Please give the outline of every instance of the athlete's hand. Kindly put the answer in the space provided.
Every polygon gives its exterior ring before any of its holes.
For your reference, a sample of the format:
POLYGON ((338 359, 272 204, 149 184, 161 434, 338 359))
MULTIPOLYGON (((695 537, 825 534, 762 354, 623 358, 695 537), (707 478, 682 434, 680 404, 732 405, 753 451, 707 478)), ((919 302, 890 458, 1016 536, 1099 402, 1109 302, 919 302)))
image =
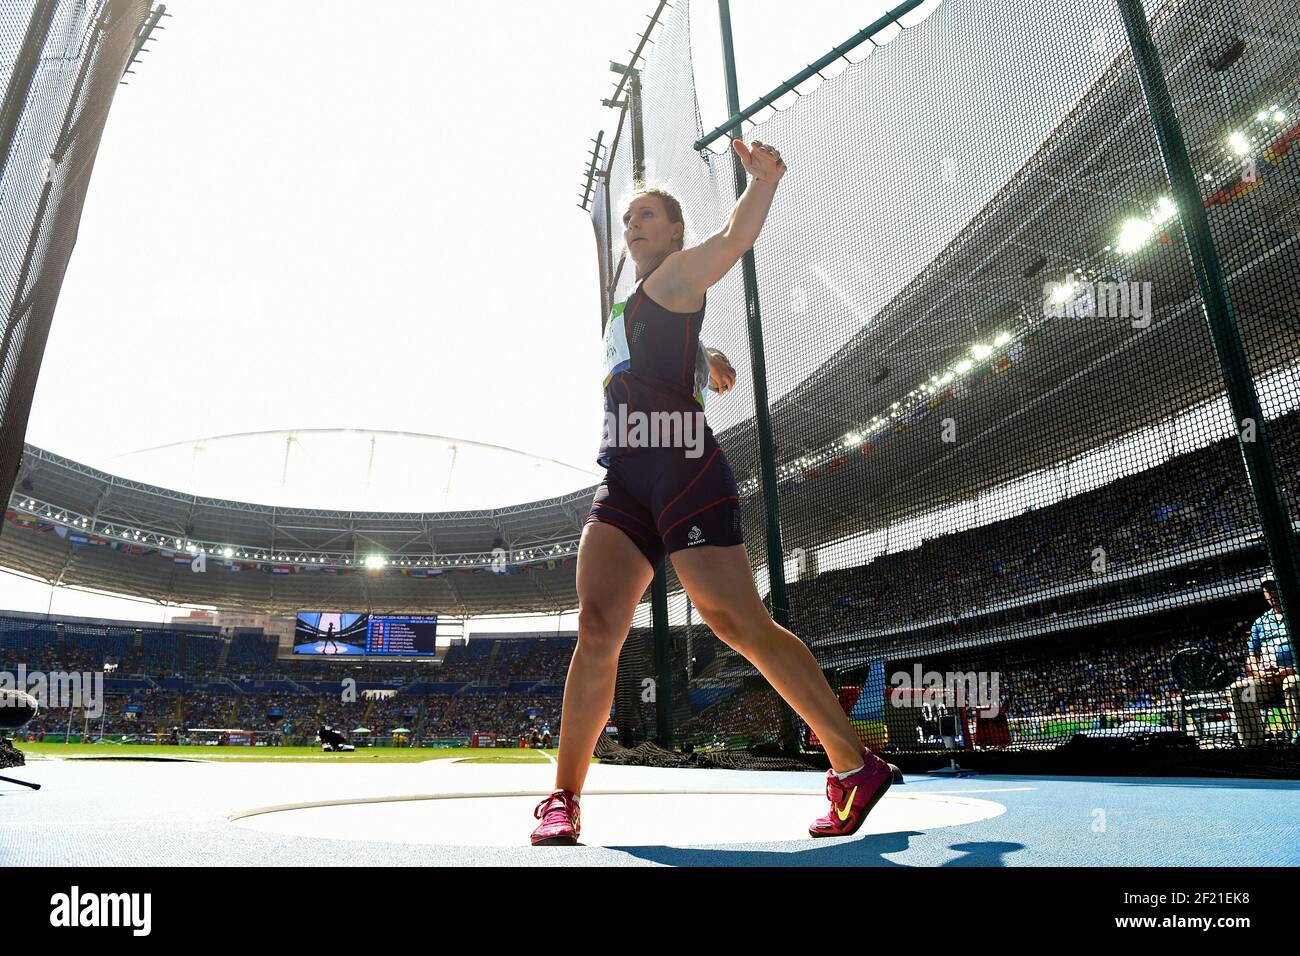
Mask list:
POLYGON ((710 384, 713 389, 721 394, 728 392, 734 385, 736 378, 736 373, 730 362, 722 352, 716 349, 706 348, 705 352, 708 359, 710 374, 710 384))
POLYGON ((755 180, 777 183, 786 172, 787 168, 778 151, 771 146, 755 140, 751 148, 747 148, 742 139, 733 139, 732 144, 747 174, 755 180))

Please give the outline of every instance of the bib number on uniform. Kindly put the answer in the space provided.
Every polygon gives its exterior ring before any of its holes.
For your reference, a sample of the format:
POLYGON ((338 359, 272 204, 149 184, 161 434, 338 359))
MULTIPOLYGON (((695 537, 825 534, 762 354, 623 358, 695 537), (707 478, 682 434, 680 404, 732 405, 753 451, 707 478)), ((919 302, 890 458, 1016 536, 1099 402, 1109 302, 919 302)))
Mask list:
POLYGON ((629 369, 631 364, 630 351, 627 339, 624 318, 624 309, 627 302, 619 302, 614 304, 606 323, 604 339, 604 354, 605 374, 602 388, 606 387, 614 376, 629 369))

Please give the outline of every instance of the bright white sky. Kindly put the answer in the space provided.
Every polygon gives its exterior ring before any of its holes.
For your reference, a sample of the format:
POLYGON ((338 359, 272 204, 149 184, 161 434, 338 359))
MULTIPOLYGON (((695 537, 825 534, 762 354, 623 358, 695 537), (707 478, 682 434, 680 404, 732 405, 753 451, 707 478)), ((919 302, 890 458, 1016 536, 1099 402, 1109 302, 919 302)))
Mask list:
MULTIPOLYGON (((612 137, 618 114, 600 103, 616 86, 609 62, 627 62, 655 0, 600 2, 374 2, 363 6, 331 0, 257 2, 168 0, 165 28, 117 96, 109 116, 37 387, 27 441, 97 467, 130 450, 201 437, 273 429, 345 427, 440 434, 507 446, 590 469, 600 430, 599 292, 592 226, 577 202, 585 162, 598 129, 612 137)), ((867 24, 888 5, 820 0, 744 0, 731 6, 740 98, 747 105, 867 24)), ((0 608, 157 621, 175 614, 155 605, 58 589, 0 573, 0 608)), ((696 77, 706 129, 726 118, 716 2, 694 0, 692 22, 696 77)))

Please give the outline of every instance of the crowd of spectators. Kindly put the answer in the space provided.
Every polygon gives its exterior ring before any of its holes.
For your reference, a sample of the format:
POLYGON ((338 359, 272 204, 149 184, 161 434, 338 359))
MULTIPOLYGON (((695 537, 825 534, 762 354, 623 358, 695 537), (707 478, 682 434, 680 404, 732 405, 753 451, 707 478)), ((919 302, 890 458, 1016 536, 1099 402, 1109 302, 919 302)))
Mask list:
POLYGON ((310 737, 320 724, 329 724, 349 734, 364 727, 374 739, 387 739, 400 729, 424 737, 465 738, 477 732, 506 736, 549 725, 558 737, 561 687, 577 636, 503 640, 495 656, 497 641, 489 637, 447 650, 453 674, 433 665, 383 663, 357 664, 330 661, 286 662, 248 658, 217 668, 218 655, 205 652, 193 668, 182 672, 170 661, 159 669, 157 656, 94 652, 93 642, 19 639, 0 625, 0 662, 13 671, 20 659, 30 671, 101 672, 106 661, 117 665, 107 693, 93 720, 84 711, 45 710, 23 730, 29 734, 72 732, 163 739, 176 728, 207 733, 238 728, 261 736, 310 737), (549 693, 508 692, 509 684, 547 685, 549 693), (421 684, 460 685, 455 693, 425 693, 421 684), (183 677, 178 687, 162 686, 168 678, 183 677), (344 677, 356 682, 345 694, 344 677))
MULTIPOLYGON (((1237 443, 1232 438, 1177 457, 1161 465, 1045 507, 988 525, 930 538, 914 549, 883 555, 861 566, 832 570, 788 586, 793 630, 805 636, 923 623, 967 615, 1011 599, 1049 594, 1066 585, 1095 579, 1100 548, 1109 574, 1146 569, 1155 561, 1216 539, 1225 539, 1258 527, 1237 443)), ((1294 477, 1300 466, 1300 415, 1290 414, 1272 423, 1271 439, 1280 477, 1294 513, 1300 515, 1299 484, 1294 477)))
POLYGON ((781 727, 781 698, 765 680, 750 680, 710 706, 693 715, 681 728, 682 735, 688 738, 705 737, 722 743, 733 737, 743 737, 751 742, 779 738, 781 727))
MULTIPOLYGON (((985 689, 997 691, 995 699, 967 701, 972 712, 991 702, 1014 729, 1008 736, 1017 743, 1031 738, 1031 728, 1017 728, 1017 722, 1040 718, 1032 729, 1033 740, 1041 742, 1049 718, 1078 718, 1058 723, 1062 728, 1134 726, 1134 722, 1157 727, 1174 727, 1182 717, 1183 691, 1172 669, 1176 654, 1190 648, 1207 652, 1235 677, 1243 672, 1252 615, 1242 616, 1227 612, 1205 617, 1192 612, 1179 613, 1155 630, 1119 636, 1115 631, 1080 635, 1066 643, 1047 637, 886 663, 883 706, 889 706, 889 693, 895 686, 911 686, 917 664, 923 674, 981 675, 985 689)), ((691 717, 680 729, 684 737, 722 741, 741 736, 752 742, 778 739, 781 727, 780 698, 764 680, 749 677, 728 694, 691 717)), ((1217 735, 1230 746, 1235 740, 1226 688, 1206 697, 1194 690, 1197 706, 1215 713, 1222 724, 1217 735)), ((860 674, 840 682, 857 686, 860 674)))

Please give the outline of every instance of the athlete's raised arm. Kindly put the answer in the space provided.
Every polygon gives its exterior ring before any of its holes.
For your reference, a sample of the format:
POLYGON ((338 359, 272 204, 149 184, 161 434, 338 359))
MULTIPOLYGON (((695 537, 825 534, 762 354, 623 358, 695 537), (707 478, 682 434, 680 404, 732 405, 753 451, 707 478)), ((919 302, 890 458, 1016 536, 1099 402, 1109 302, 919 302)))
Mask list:
POLYGON ((723 277, 756 242, 767 216, 778 184, 787 168, 776 148, 755 140, 752 149, 747 148, 741 139, 731 142, 751 180, 723 227, 703 242, 672 256, 673 285, 686 293, 702 294, 723 277))

